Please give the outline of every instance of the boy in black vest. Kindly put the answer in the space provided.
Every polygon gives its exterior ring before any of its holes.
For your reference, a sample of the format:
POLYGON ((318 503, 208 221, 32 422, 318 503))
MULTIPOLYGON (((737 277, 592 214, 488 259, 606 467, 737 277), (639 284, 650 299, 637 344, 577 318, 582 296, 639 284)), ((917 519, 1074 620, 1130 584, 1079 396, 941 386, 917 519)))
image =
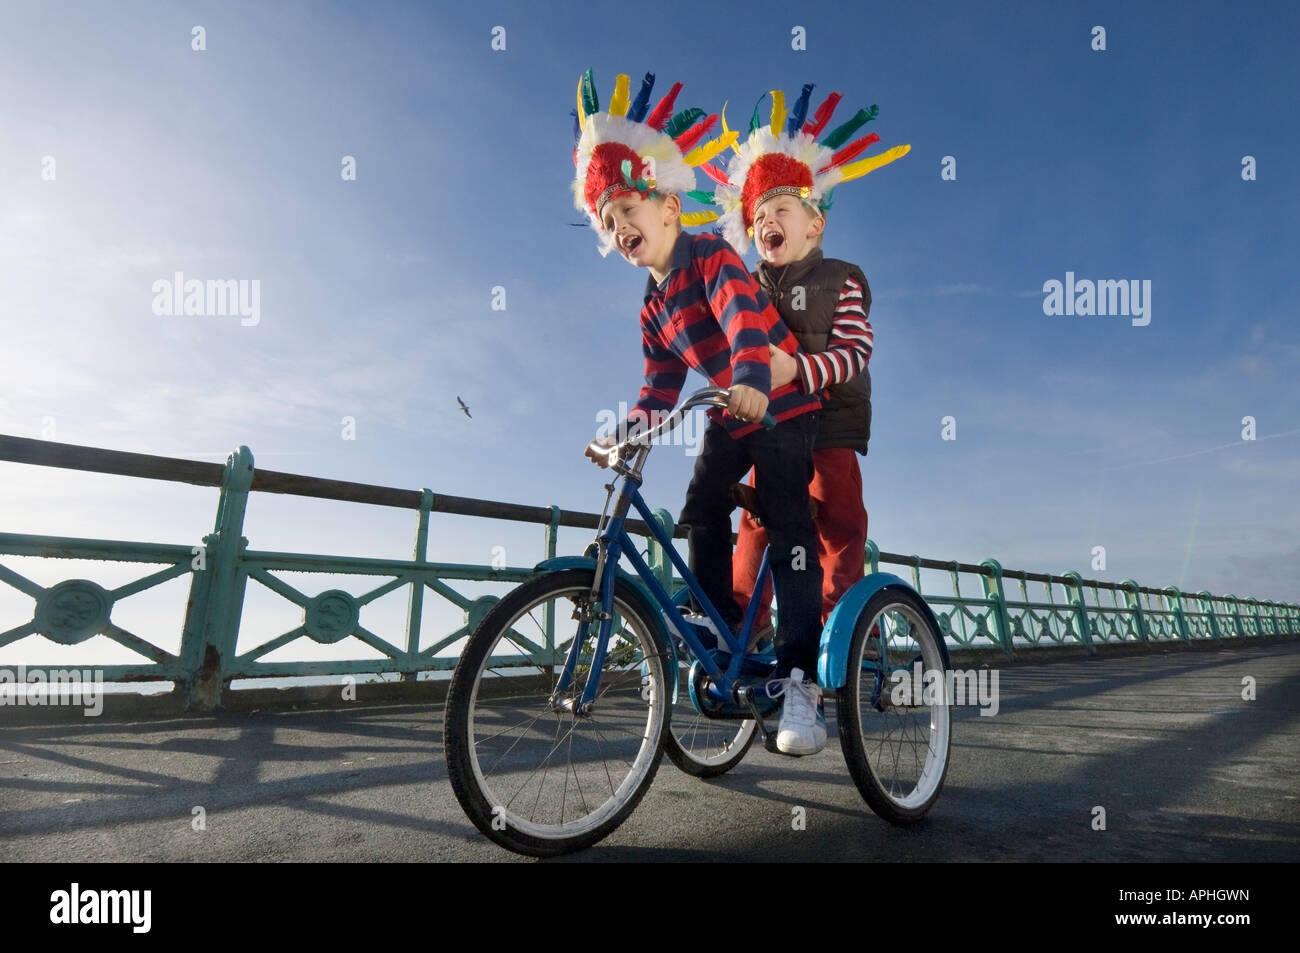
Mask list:
MULTIPOLYGON (((727 181, 714 195, 723 209, 724 234, 742 253, 752 239, 761 258, 754 276, 802 347, 796 355, 772 353, 772 386, 794 379, 805 394, 823 394, 824 407, 814 453, 814 475, 808 491, 815 502, 819 561, 823 570, 822 623, 845 591, 864 576, 867 521, 857 454, 866 454, 871 420, 869 362, 874 336, 867 318, 871 300, 866 278, 855 264, 824 257, 820 247, 832 188, 905 155, 911 147, 901 146, 865 160, 852 161, 880 138, 873 133, 845 146, 855 131, 876 116, 877 107, 862 111, 817 142, 840 97, 833 93, 806 124, 805 119, 812 85, 805 85, 784 129, 784 94, 774 90, 771 123, 761 125, 756 107, 748 140, 728 166, 727 181)), ((747 606, 768 540, 764 528, 743 512, 732 572, 737 604, 747 606)), ((819 750, 825 735, 820 703, 812 731, 819 750)), ((769 586, 756 621, 756 631, 768 623, 769 586)))

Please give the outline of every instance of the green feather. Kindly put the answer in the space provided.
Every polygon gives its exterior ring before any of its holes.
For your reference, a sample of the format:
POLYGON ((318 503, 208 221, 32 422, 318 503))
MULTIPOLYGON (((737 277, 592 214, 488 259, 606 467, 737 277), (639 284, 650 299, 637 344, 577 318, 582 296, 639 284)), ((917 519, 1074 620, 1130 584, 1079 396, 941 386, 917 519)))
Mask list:
POLYGON ((751 135, 762 125, 763 121, 760 117, 760 109, 764 101, 770 94, 765 92, 756 103, 749 125, 749 134, 751 135))
POLYGON ((696 121, 705 115, 704 109, 694 107, 678 113, 667 124, 665 131, 671 138, 675 139, 690 128, 696 121))
POLYGON ((591 115, 599 111, 598 97, 595 89, 593 71, 589 69, 582 75, 582 102, 585 115, 591 115))
POLYGON ((879 105, 872 105, 869 110, 860 110, 849 120, 835 129, 822 140, 820 144, 834 150, 840 148, 857 130, 877 116, 879 105))
POLYGON ((718 205, 714 197, 714 193, 698 190, 689 190, 686 194, 695 201, 702 204, 713 205, 718 205))
POLYGON ((638 178, 634 179, 632 173, 632 164, 631 160, 624 159, 620 164, 620 169, 622 173, 625 184, 634 189, 642 193, 653 195, 650 185, 647 181, 638 178))

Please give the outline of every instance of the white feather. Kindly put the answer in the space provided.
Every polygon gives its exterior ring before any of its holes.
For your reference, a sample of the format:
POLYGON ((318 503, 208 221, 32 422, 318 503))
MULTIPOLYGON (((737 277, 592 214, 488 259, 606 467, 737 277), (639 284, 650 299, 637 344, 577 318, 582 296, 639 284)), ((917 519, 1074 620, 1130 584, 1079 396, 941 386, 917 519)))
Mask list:
POLYGON ((667 195, 685 192, 696 188, 695 170, 685 164, 681 151, 671 137, 666 133, 620 116, 598 112, 586 117, 576 153, 576 175, 572 186, 576 208, 586 213, 599 238, 601 256, 608 255, 613 247, 613 238, 604 231, 594 214, 587 206, 585 195, 587 171, 596 147, 604 143, 618 142, 627 146, 643 159, 654 159, 656 192, 667 195))
POLYGON ((806 165, 812 174, 812 185, 808 199, 813 205, 820 205, 826 193, 838 183, 842 176, 837 168, 820 175, 814 171, 829 163, 834 151, 818 144, 811 136, 801 131, 792 137, 783 132, 780 136, 773 136, 769 124, 757 128, 732 157, 726 170, 730 185, 720 185, 715 191, 715 199, 723 211, 720 222, 724 236, 741 254, 749 248, 751 240, 745 225, 742 198, 745 181, 755 162, 761 157, 770 153, 781 153, 806 165))

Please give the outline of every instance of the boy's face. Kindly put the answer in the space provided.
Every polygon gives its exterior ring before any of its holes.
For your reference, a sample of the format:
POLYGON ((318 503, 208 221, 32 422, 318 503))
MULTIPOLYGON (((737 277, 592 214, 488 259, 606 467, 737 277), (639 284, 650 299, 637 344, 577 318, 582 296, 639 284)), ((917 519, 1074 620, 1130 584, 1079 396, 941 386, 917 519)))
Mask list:
POLYGON ((680 211, 680 199, 674 194, 662 199, 644 198, 637 192, 623 192, 614 196, 602 209, 602 225, 614 237, 615 247, 624 259, 636 266, 649 268, 659 281, 666 274, 678 233, 676 225, 680 211))
POLYGON ((792 195, 778 195, 758 205, 754 214, 753 237, 760 257, 776 268, 803 259, 816 245, 816 238, 821 235, 825 225, 825 217, 814 215, 807 205, 792 195))

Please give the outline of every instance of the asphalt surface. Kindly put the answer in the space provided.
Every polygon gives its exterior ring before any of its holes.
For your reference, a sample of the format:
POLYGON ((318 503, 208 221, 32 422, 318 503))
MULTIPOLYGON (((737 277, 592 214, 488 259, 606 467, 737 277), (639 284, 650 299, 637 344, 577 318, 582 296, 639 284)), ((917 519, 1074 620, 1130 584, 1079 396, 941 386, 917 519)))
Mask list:
MULTIPOLYGON (((957 709, 947 784, 929 817, 914 828, 895 828, 871 814, 847 774, 829 705, 831 742, 821 755, 795 760, 754 748, 732 773, 710 782, 689 778, 664 758, 650 791, 630 818, 603 843, 564 860, 1073 861, 1298 861, 1300 852, 1300 642, 1277 641, 1248 647, 1014 664, 999 667, 1000 711, 985 718, 974 708, 957 709), (1255 679, 1256 700, 1242 700, 1243 677, 1255 679), (1105 809, 1105 830, 1094 830, 1097 806, 1105 809), (804 830, 794 829, 797 807, 803 808, 804 830)), ((527 861, 495 846, 472 827, 451 793, 443 763, 440 705, 359 704, 343 709, 272 710, 127 721, 90 718, 74 722, 6 726, 0 710, 0 861, 527 861), (196 808, 202 808, 203 830, 195 830, 196 808)))

